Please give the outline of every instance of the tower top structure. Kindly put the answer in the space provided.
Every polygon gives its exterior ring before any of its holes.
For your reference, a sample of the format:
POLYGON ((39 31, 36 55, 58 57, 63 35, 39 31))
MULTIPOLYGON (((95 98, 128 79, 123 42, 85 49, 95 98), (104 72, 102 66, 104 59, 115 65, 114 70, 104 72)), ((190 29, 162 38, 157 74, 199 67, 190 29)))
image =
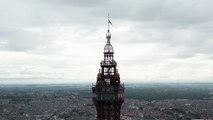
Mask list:
POLYGON ((124 101, 124 95, 123 97, 124 89, 124 84, 121 84, 120 81, 120 75, 118 72, 117 66, 117 62, 114 60, 113 53, 114 55, 113 47, 110 41, 111 40, 110 25, 111 24, 112 25, 111 21, 109 19, 109 14, 108 17, 108 31, 107 29, 106 37, 107 41, 105 46, 104 47, 104 58, 100 63, 100 67, 99 71, 97 75, 97 80, 95 85, 93 85, 92 89, 93 95, 92 100, 93 98, 93 103, 95 104, 97 112, 97 120, 120 120, 120 114, 121 106, 124 101))

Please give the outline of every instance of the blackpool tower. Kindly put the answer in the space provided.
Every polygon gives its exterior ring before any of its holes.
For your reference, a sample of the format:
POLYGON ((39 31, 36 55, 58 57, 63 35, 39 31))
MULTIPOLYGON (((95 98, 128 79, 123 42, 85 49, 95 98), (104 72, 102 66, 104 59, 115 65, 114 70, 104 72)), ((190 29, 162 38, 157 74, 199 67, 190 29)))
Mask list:
POLYGON ((124 91, 124 84, 121 84, 120 79, 120 75, 118 72, 117 66, 117 62, 114 59, 114 52, 113 47, 110 41, 111 39, 111 34, 109 28, 109 24, 111 24, 111 23, 108 18, 108 29, 106 35, 107 42, 104 48, 104 58, 100 63, 100 67, 99 72, 97 75, 97 80, 95 85, 93 85, 92 89, 93 95, 92 100, 93 98, 93 103, 95 104, 97 113, 97 120, 120 120, 120 114, 121 106, 124 101, 124 95, 123 97, 124 91))

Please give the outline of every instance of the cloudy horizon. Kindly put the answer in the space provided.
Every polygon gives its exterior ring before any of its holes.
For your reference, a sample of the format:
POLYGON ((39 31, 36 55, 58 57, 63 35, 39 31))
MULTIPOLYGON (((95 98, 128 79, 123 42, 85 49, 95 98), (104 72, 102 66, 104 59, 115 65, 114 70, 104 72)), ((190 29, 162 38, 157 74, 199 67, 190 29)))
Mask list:
POLYGON ((213 34, 211 33, 213 30, 213 1, 209 0, 198 1, 192 0, 179 0, 175 1, 167 0, 125 0, 127 1, 119 0, 115 1, 111 0, 38 0, 0 0, 0 84, 27 83, 95 83, 97 74, 100 67, 100 62, 103 58, 103 49, 106 42, 105 35, 107 31, 107 14, 110 13, 110 19, 113 24, 111 30, 112 37, 111 42, 114 48, 114 57, 118 64, 119 72, 121 76, 121 81, 126 83, 137 82, 153 83, 160 82, 193 82, 213 82, 213 34))

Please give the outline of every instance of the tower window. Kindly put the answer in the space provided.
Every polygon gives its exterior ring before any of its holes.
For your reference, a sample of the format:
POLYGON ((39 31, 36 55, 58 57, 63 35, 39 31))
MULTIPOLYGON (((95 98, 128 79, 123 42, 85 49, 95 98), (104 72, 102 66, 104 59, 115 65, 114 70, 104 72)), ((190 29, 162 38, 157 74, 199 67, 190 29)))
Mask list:
POLYGON ((106 85, 110 85, 110 79, 105 79, 106 85))

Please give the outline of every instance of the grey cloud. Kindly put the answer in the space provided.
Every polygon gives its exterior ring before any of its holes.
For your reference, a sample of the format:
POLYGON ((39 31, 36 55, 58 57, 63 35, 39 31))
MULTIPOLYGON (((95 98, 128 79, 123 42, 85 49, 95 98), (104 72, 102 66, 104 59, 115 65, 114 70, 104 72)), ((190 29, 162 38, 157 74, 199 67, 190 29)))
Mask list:
POLYGON ((85 0, 44 0, 46 1, 42 0, 34 0, 34 2, 42 3, 51 4, 55 4, 59 5, 57 4, 68 5, 77 6, 81 7, 79 6, 86 7, 93 6, 104 5, 109 1, 107 0, 89 0, 91 1, 85 0))
POLYGON ((212 9, 213 2, 209 0, 204 1, 184 0, 175 1, 167 0, 145 0, 140 2, 136 1, 127 3, 123 2, 123 4, 117 4, 115 5, 111 4, 113 10, 118 18, 124 19, 135 20, 139 22, 146 21, 150 22, 151 21, 155 22, 168 23, 181 26, 186 25, 190 25, 202 22, 211 21, 213 17, 209 15, 213 13, 213 7, 212 9), (122 11, 124 12, 119 12, 122 11))
POLYGON ((14 81, 19 80, 21 80, 23 84, 23 79, 24 80, 28 80, 26 81, 35 80, 51 80, 55 79, 58 80, 62 78, 57 77, 59 78, 55 77, 43 77, 37 76, 39 77, 10 77, 12 78, 4 77, 0 77, 0 80, 3 81, 9 82, 10 80, 14 82, 14 81))
MULTIPOLYGON (((109 11, 114 19, 123 20, 127 20, 141 22, 159 22, 162 24, 166 24, 174 26, 172 27, 179 26, 187 26, 189 25, 212 20, 212 9, 213 2, 209 0, 204 1, 206 2, 200 1, 188 0, 186 1, 182 0, 178 1, 164 0, 150 0, 136 1, 138 0, 129 1, 117 0, 119 1, 107 0, 89 0, 91 1, 85 0, 36 0, 30 1, 26 0, 22 1, 18 0, 15 0, 16 5, 12 5, 13 9, 11 11, 5 8, 7 13, 9 11, 9 14, 18 12, 20 17, 14 17, 19 18, 24 18, 22 20, 31 24, 38 24, 64 22, 75 22, 81 24, 88 24, 93 23, 92 25, 95 25, 92 21, 98 22, 98 20, 102 20, 106 18, 106 15, 109 11)), ((5 2, 9 5, 15 2, 5 2)))
MULTIPOLYGON (((168 0, 131 0, 127 1, 121 0, 47 0, 0 0, 0 50, 21 51, 26 52, 34 50, 40 54, 44 53, 49 50, 54 54, 56 50, 54 45, 52 49, 48 48, 37 50, 38 46, 46 46, 51 42, 49 40, 51 36, 41 36, 38 34, 28 31, 23 30, 23 28, 30 28, 37 27, 43 29, 59 24, 70 26, 74 25, 82 27, 76 30, 82 31, 85 30, 85 35, 88 35, 93 32, 98 34, 102 34, 101 32, 97 32, 102 26, 106 27, 107 17, 107 13, 109 12, 111 16, 111 20, 116 28, 125 27, 116 25, 124 22, 130 27, 127 31, 117 34, 112 33, 113 44, 128 46, 129 52, 139 52, 144 49, 142 48, 137 51, 129 45, 130 44, 142 44, 151 43, 156 45, 159 44, 165 44, 169 46, 168 48, 172 47, 177 48, 178 52, 173 56, 166 56, 160 60, 165 61, 171 58, 178 59, 182 59, 194 56, 199 53, 207 54, 208 56, 212 56, 213 48, 212 49, 213 33, 212 35, 213 27, 213 15, 213 1, 209 0, 196 1, 194 0, 180 0, 176 1, 168 0), (190 34, 185 36, 183 35, 189 33, 190 34)), ((142 59, 139 53, 138 58, 133 58, 129 61, 134 61, 134 64, 125 59, 120 63, 127 66, 135 65, 136 66, 142 62, 151 62, 148 64, 154 64, 160 61, 155 60, 142 59)), ((39 61, 35 62, 42 65, 47 64, 54 67, 54 63, 48 62, 42 64, 43 60, 39 61)), ((76 37, 76 39, 82 40, 86 45, 88 41, 80 39, 76 37)), ((94 36, 98 36, 100 35, 91 34, 91 40, 94 36)), ((81 51, 81 47, 76 47, 76 50, 81 51)), ((25 71, 21 74, 31 74, 25 71)), ((77 62, 79 58, 75 56, 70 57, 75 57, 77 62)), ((82 52, 81 56, 87 56, 82 52)), ((90 44, 95 41, 89 40, 90 44)), ((57 64, 59 66, 66 66, 66 64, 61 65, 57 64)), ((104 32, 103 37, 103 42, 105 39, 104 32)), ((31 79, 41 79, 35 77, 31 79)), ((82 41, 75 44, 79 45, 82 41)), ((52 56, 45 55, 51 58, 52 56)), ((2 80, 7 78, 0 78, 2 80)), ((45 31, 42 32, 46 35, 45 31)), ((79 62, 81 65, 83 62, 79 62)))
MULTIPOLYGON (((176 46, 183 44, 185 44, 192 48, 197 47, 198 43, 206 47, 199 51, 211 51, 210 46, 204 41, 213 37, 210 32, 212 31, 212 27, 204 23, 208 23, 213 20, 212 13, 212 9, 213 2, 208 0, 204 1, 199 1, 189 0, 185 1, 181 0, 180 1, 160 0, 148 0, 140 1, 134 0, 132 1, 94 0, 89 1, 87 0, 36 0, 30 1, 26 0, 22 1, 18 0, 15 0, 15 2, 9 1, 2 1, 3 5, 7 6, 11 5, 12 8, 2 7, 6 9, 0 13, 3 19, 0 22, 3 23, 7 23, 7 25, 14 26, 13 32, 18 32, 14 36, 16 37, 14 41, 10 43, 10 36, 8 39, 8 43, 7 48, 17 50, 21 49, 25 50, 35 47, 33 44, 39 44, 34 40, 30 40, 34 38, 29 36, 34 36, 29 32, 24 32, 19 30, 20 26, 30 27, 31 26, 40 26, 51 25, 59 23, 72 23, 81 25, 86 26, 92 26, 102 25, 103 19, 106 19, 106 13, 110 12, 113 19, 121 20, 134 21, 138 23, 137 26, 133 26, 129 31, 130 35, 129 37, 123 36, 119 36, 118 39, 123 42, 127 41, 131 43, 152 42, 164 42, 164 43, 176 46), (173 30, 187 29, 189 31, 196 29, 200 30, 199 35, 196 35, 196 39, 190 39, 182 40, 176 39, 175 35, 171 33, 173 30), (155 30, 161 35, 155 37, 154 33, 148 31, 150 30, 155 30), (22 44, 18 43, 25 43, 29 46, 22 44), (7 22, 9 19, 9 23, 7 22)), ((0 35, 8 33, 2 32, 0 35)), ((2 27, 2 28, 4 32, 5 27, 2 27)), ((12 36, 11 32, 7 32, 12 36)))
POLYGON ((40 43, 42 42, 38 41, 37 36, 36 34, 19 29, 12 28, 8 29, 4 29, 4 31, 1 30, 0 33, 0 41, 2 41, 6 43, 2 46, 0 46, 0 49, 16 51, 27 51, 35 49, 39 44, 42 44, 40 43))

